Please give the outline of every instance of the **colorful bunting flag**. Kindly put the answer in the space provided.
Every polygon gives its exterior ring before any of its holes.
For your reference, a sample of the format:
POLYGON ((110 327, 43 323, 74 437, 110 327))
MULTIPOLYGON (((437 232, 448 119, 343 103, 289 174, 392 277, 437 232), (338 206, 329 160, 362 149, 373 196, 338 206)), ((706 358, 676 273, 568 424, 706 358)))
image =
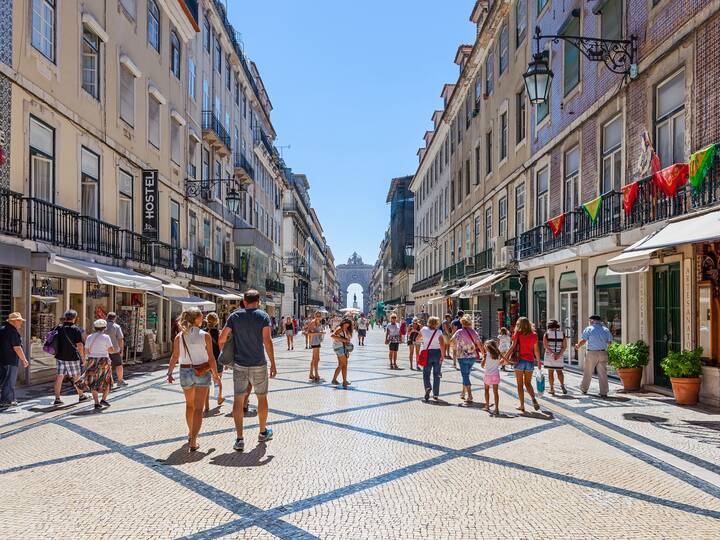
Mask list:
POLYGON ((594 224, 596 220, 602 205, 602 196, 597 198, 582 205, 585 211, 586 211, 592 222, 594 224))
POLYGON ((626 214, 628 216, 631 212, 635 202, 638 196, 639 186, 639 181, 637 181, 622 187, 623 199, 623 207, 626 214))
POLYGON ((563 213, 549 220, 547 223, 553 233, 553 236, 557 237, 562 231, 565 219, 565 214, 563 213))
POLYGON ((699 190, 701 188, 707 174, 714 161, 717 148, 715 144, 712 144, 704 149, 694 153, 691 156, 688 164, 689 168, 689 181, 695 190, 699 190))
POLYGON ((674 197, 679 187, 685 185, 688 181, 689 168, 687 163, 678 164, 676 163, 653 174, 653 181, 663 192, 668 197, 674 197))

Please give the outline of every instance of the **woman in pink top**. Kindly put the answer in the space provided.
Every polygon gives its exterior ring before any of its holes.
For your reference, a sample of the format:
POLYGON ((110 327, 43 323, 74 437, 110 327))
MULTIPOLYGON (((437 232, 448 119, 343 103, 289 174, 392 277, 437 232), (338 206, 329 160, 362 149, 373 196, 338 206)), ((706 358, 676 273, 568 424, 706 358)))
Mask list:
POLYGON ((472 327, 472 319, 470 315, 464 315, 460 320, 461 328, 455 332, 451 339, 450 343, 455 352, 455 358, 459 359, 460 368, 463 386, 460 399, 465 400, 468 405, 473 402, 470 377, 470 372, 476 360, 480 360, 485 351, 484 346, 477 333, 472 327))

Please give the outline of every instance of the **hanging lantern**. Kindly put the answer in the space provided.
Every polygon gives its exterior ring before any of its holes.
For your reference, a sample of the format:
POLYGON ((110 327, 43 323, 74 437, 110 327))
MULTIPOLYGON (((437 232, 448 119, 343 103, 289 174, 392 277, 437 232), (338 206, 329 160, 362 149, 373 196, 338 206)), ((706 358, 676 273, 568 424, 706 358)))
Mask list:
POLYGON ((549 54, 546 50, 542 52, 538 52, 533 55, 533 60, 529 63, 527 72, 523 74, 527 91, 528 98, 532 104, 537 105, 547 102, 549 95, 552 79, 554 74, 549 67, 549 54))

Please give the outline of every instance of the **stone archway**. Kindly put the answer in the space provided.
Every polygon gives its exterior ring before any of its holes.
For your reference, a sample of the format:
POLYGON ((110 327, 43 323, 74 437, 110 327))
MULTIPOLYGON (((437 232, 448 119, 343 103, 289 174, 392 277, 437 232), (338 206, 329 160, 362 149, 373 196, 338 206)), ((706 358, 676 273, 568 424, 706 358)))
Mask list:
MULTIPOLYGON (((372 278, 372 274, 373 266, 363 263, 362 259, 355 251, 346 264, 337 265, 337 276, 342 297, 345 298, 349 287, 353 284, 357 284, 362 288, 365 305, 369 298, 370 282, 372 278)), ((367 310, 368 306, 366 304, 363 308, 367 310)))

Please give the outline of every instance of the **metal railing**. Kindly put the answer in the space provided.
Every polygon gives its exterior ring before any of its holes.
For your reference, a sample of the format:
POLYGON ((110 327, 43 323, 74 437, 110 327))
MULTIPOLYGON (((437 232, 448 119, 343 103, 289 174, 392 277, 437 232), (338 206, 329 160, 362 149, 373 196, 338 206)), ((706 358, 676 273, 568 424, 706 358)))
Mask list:
POLYGON ((430 276, 414 283, 411 288, 411 292, 415 292, 423 290, 436 285, 439 283, 443 275, 443 272, 438 272, 430 276))
POLYGON ((493 251, 491 247, 475 255, 475 262, 474 271, 479 272, 483 270, 489 269, 493 267, 493 251))
POLYGON ((48 202, 41 199, 27 198, 26 231, 27 237, 32 240, 41 241, 68 248, 79 249, 78 219, 80 213, 48 202))
POLYGON ((270 278, 266 278, 265 284, 267 291, 282 293, 286 292, 285 291, 285 285, 281 282, 270 278))
POLYGON ((8 190, 4 188, 0 188, 0 232, 8 235, 17 236, 22 236, 22 228, 23 198, 22 194, 8 190))
POLYGON ((247 174, 250 178, 254 180, 255 176, 254 169, 250 162, 242 152, 236 152, 234 155, 234 168, 242 168, 247 174))
POLYGON ((214 111, 202 111, 202 127, 203 131, 212 131, 223 144, 229 149, 231 148, 231 140, 230 136, 220 120, 215 115, 214 111))
POLYGON ((80 215, 78 219, 80 228, 80 249, 83 251, 102 254, 113 258, 119 258, 120 254, 120 228, 109 224, 88 216, 80 215))

